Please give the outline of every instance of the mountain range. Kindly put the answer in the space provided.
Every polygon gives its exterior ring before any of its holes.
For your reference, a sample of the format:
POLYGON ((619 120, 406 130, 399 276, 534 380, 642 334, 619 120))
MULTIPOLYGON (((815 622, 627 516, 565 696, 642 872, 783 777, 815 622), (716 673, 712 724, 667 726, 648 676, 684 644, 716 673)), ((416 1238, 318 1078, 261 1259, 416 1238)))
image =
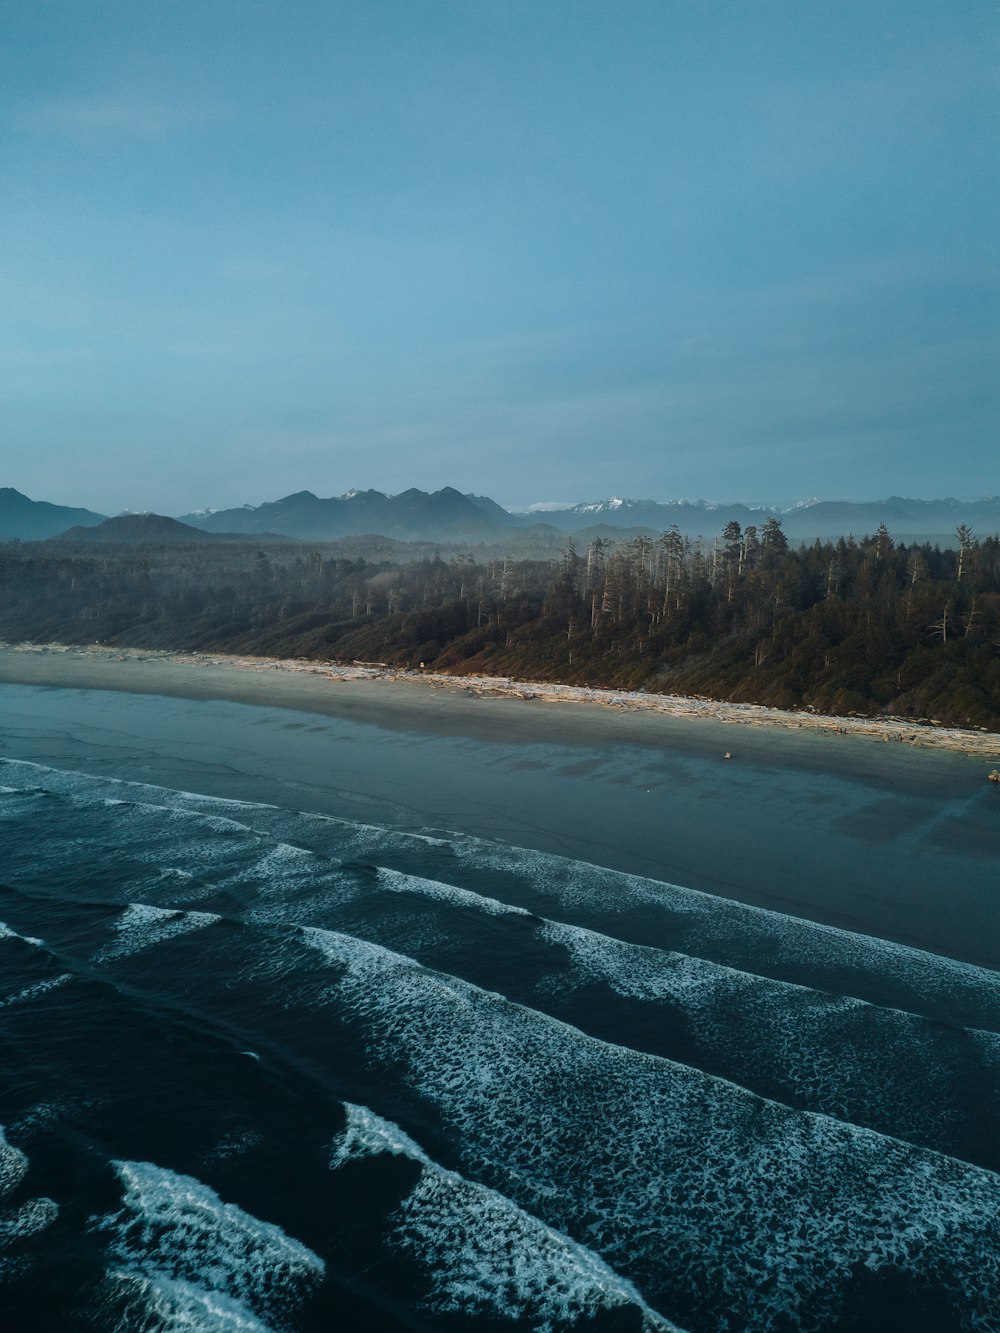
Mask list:
POLYGON ((616 527, 642 527, 664 532, 674 524, 686 535, 712 537, 733 520, 742 526, 761 525, 771 516, 779 519, 787 536, 795 540, 835 539, 849 534, 858 537, 875 532, 882 522, 899 539, 953 542, 956 527, 963 522, 985 536, 1000 529, 1000 495, 966 502, 954 499, 920 500, 895 496, 882 500, 861 502, 810 500, 787 508, 681 500, 665 502, 614 498, 545 512, 545 521, 568 531, 589 527, 597 521, 616 527))
POLYGON ((401 540, 492 540, 500 528, 524 526, 518 518, 487 499, 463 495, 449 486, 430 494, 414 488, 389 496, 376 490, 350 491, 344 495, 322 499, 306 490, 260 505, 180 516, 182 521, 205 531, 253 534, 267 530, 305 540, 318 541, 349 535, 376 534, 401 540))
POLYGON ((681 500, 667 502, 614 498, 537 513, 509 512, 491 499, 447 487, 431 494, 413 489, 391 496, 375 490, 353 491, 323 500, 306 490, 260 506, 185 515, 183 521, 206 530, 251 533, 267 530, 308 540, 323 540, 352 534, 373 533, 402 540, 496 540, 502 533, 550 531, 589 534, 596 527, 660 533, 675 524, 686 536, 712 538, 730 522, 761 526, 770 516, 780 519, 787 535, 794 540, 826 539, 873 533, 882 522, 901 539, 953 542, 956 527, 964 522, 982 535, 1000 530, 1000 496, 967 502, 951 499, 925 501, 895 497, 873 502, 810 501, 787 508, 681 500))
POLYGON ((35 501, 9 487, 0 489, 0 540, 151 541, 204 540, 205 535, 228 539, 328 541, 347 536, 374 534, 397 541, 484 543, 557 540, 567 532, 584 541, 596 535, 657 534, 675 525, 687 536, 712 539, 732 520, 744 527, 777 517, 790 540, 805 541, 872 534, 883 522, 895 539, 955 545, 955 528, 965 523, 980 537, 1000 531, 1000 495, 973 501, 891 498, 867 502, 813 500, 787 508, 681 500, 662 502, 617 497, 536 513, 511 512, 489 498, 446 487, 430 493, 413 488, 391 496, 376 490, 351 491, 325 499, 305 490, 257 506, 197 511, 169 520, 157 514, 124 515, 112 520, 94 511, 35 501))

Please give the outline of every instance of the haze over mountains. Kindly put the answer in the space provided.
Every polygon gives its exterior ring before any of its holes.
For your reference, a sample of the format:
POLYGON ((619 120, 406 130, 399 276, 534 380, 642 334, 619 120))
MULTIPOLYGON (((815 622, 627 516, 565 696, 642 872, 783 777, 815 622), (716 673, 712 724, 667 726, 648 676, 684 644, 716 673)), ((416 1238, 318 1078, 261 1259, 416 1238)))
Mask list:
POLYGON ((31 499, 15 489, 3 486, 0 490, 0 539, 42 540, 59 535, 74 525, 89 526, 102 522, 105 516, 83 508, 74 508, 31 499))
POLYGON ((488 497, 462 493, 450 486, 431 493, 412 488, 391 496, 372 489, 323 498, 305 490, 257 506, 197 511, 169 521, 158 515, 122 515, 111 521, 95 511, 36 501, 9 487, 0 489, 0 540, 42 540, 58 537, 71 540, 150 541, 200 540, 207 536, 272 540, 279 537, 316 542, 372 533, 399 541, 465 542, 517 541, 520 534, 555 538, 565 532, 587 541, 590 537, 663 532, 675 524, 686 537, 712 539, 730 522, 760 526, 771 516, 779 518, 788 537, 795 542, 872 534, 883 522, 897 540, 955 544, 955 528, 965 523, 981 537, 1000 530, 1000 495, 972 501, 907 499, 899 497, 867 502, 813 500, 788 508, 680 500, 661 502, 616 497, 538 513, 508 511, 488 497))
MULTIPOLYGON (((49 540, 93 544, 134 545, 155 544, 242 542, 247 540, 244 534, 231 532, 217 533, 205 531, 170 517, 151 514, 125 514, 105 519, 97 524, 75 526, 49 540)), ((290 540, 279 534, 265 533, 254 534, 254 543, 290 540)))

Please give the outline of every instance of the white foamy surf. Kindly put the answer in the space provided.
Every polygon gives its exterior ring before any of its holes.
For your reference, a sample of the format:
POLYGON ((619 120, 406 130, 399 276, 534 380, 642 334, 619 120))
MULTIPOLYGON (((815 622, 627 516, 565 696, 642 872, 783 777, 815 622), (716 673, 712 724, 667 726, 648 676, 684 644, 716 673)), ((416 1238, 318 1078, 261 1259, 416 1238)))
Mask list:
MULTIPOLYGON (((414 1317, 556 1329, 610 1314, 636 1323, 631 1293, 684 1326, 753 1333, 858 1326, 871 1333, 880 1308, 926 1299, 952 1333, 996 1333, 1000 1303, 1000 1177, 898 1140, 935 1133, 957 1158, 962 1116, 982 1139, 996 1108, 1000 1038, 916 1016, 998 1012, 995 975, 945 959, 597 867, 462 837, 410 833, 36 769, 51 794, 3 796, 5 832, 23 806, 18 851, 5 846, 3 950, 26 1067, 9 1120, 56 1163, 119 1159, 122 1206, 94 1224, 108 1258, 107 1299, 137 1316, 116 1326, 254 1333, 296 1325, 323 1273, 281 1248, 301 1234, 337 1268, 337 1243, 359 1258, 395 1253, 414 1317), (753 1095, 731 1081, 767 1075, 781 1099, 851 1118, 885 1101, 887 1133, 871 1133, 753 1095), (351 1250, 350 1219, 324 1227, 324 1194, 343 1200, 366 1179, 383 1185, 351 1250), (686 1064, 635 1049, 660 1018, 675 1024, 686 1064), (333 1173, 317 1172, 331 1105, 348 1097, 357 1109, 331 1151, 333 1173), (268 1211, 257 1199, 281 1200, 283 1231, 262 1241, 258 1232, 268 1211), (138 1160, 170 1160, 175 1151, 212 1185, 138 1160), (24 1111, 66 1097, 79 1109, 65 1118, 24 1111), (83 984, 50 1003, 45 989, 67 984, 69 966, 83 984), (421 1141, 359 1106, 363 1101, 394 1117, 421 1141), (851 987, 878 989, 879 1005, 860 1001, 851 987), (45 952, 24 949, 33 929, 46 937, 45 952)), ((74 1243, 71 1209, 47 1232, 45 1207, 11 1194, 11 1254, 74 1243)))
POLYGON ((524 1213, 506 1198, 435 1163, 408 1134, 364 1107, 347 1103, 347 1124, 332 1146, 331 1165, 335 1170, 350 1162, 385 1154, 403 1156, 421 1165, 420 1176, 391 1219, 390 1245, 411 1253, 421 1265, 431 1285, 421 1307, 435 1313, 459 1313, 470 1318, 500 1318, 537 1333, 548 1333, 605 1312, 632 1307, 641 1313, 642 1328, 650 1333, 676 1333, 676 1327, 648 1307, 635 1286, 615 1273, 597 1255, 524 1213))
POLYGON ((336 998, 363 1024, 374 1057, 391 1064, 402 1063, 409 1088, 435 1108, 460 1152, 464 1170, 602 1256, 614 1269, 637 1282, 654 1304, 685 1323, 686 1302, 708 1282, 727 1307, 742 1311, 740 1326, 769 1331, 804 1318, 834 1328, 857 1270, 904 1277, 916 1284, 942 1271, 963 1293, 963 1329, 993 1329, 1000 1290, 1000 1190, 993 1174, 827 1118, 789 1109, 687 1067, 595 1041, 576 1030, 350 937, 307 928, 304 938, 339 970, 336 998))
POLYGON ((58 989, 73 980, 72 974, 64 973, 55 977, 46 979, 0 998, 0 1008, 8 1008, 18 1005, 30 1003, 41 998, 50 992, 58 989))
POLYGON ((91 1230, 105 1239, 109 1264, 109 1286, 120 1301, 140 1301, 145 1313, 167 1330, 195 1329, 213 1333, 258 1333, 286 1320, 324 1277, 324 1263, 319 1257, 272 1223, 259 1220, 232 1203, 223 1202, 214 1190, 197 1180, 145 1162, 118 1162, 114 1165, 123 1189, 120 1209, 91 1221, 91 1230))
POLYGON ((161 943, 204 928, 221 920, 217 914, 159 908, 146 904, 130 903, 114 924, 116 940, 98 952, 93 961, 101 963, 128 956, 161 943))
POLYGON ((19 1245, 46 1230, 56 1219, 59 1213, 58 1205, 49 1197, 33 1197, 17 1203, 7 1203, 8 1198, 18 1190, 28 1173, 29 1159, 24 1152, 7 1141, 4 1127, 0 1126, 0 1219, 0 1278, 25 1271, 30 1262, 18 1250, 19 1245))

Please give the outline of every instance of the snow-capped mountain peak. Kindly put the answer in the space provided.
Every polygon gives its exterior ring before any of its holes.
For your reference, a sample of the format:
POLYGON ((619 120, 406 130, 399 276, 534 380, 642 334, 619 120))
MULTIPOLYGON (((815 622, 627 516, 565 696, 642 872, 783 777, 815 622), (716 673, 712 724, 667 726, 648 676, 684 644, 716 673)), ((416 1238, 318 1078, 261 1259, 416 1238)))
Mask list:
POLYGON ((572 512, 579 513, 591 513, 612 512, 635 507, 644 503, 640 501, 618 497, 592 502, 583 503, 572 506, 572 512))

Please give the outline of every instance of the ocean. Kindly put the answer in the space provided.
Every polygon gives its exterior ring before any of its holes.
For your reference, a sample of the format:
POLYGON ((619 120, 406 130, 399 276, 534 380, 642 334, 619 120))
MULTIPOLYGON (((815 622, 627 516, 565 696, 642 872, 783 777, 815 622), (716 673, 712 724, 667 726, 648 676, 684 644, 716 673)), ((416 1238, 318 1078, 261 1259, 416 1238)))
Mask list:
POLYGON ((997 970, 995 795, 961 756, 895 755, 853 780, 846 761, 828 772, 801 743, 725 768, 685 730, 670 753, 607 740, 448 737, 417 718, 411 729, 234 704, 0 685, 0 1298, 4 1329, 238 1333, 355 1329, 822 1331, 1000 1330, 1000 974, 997 970))

